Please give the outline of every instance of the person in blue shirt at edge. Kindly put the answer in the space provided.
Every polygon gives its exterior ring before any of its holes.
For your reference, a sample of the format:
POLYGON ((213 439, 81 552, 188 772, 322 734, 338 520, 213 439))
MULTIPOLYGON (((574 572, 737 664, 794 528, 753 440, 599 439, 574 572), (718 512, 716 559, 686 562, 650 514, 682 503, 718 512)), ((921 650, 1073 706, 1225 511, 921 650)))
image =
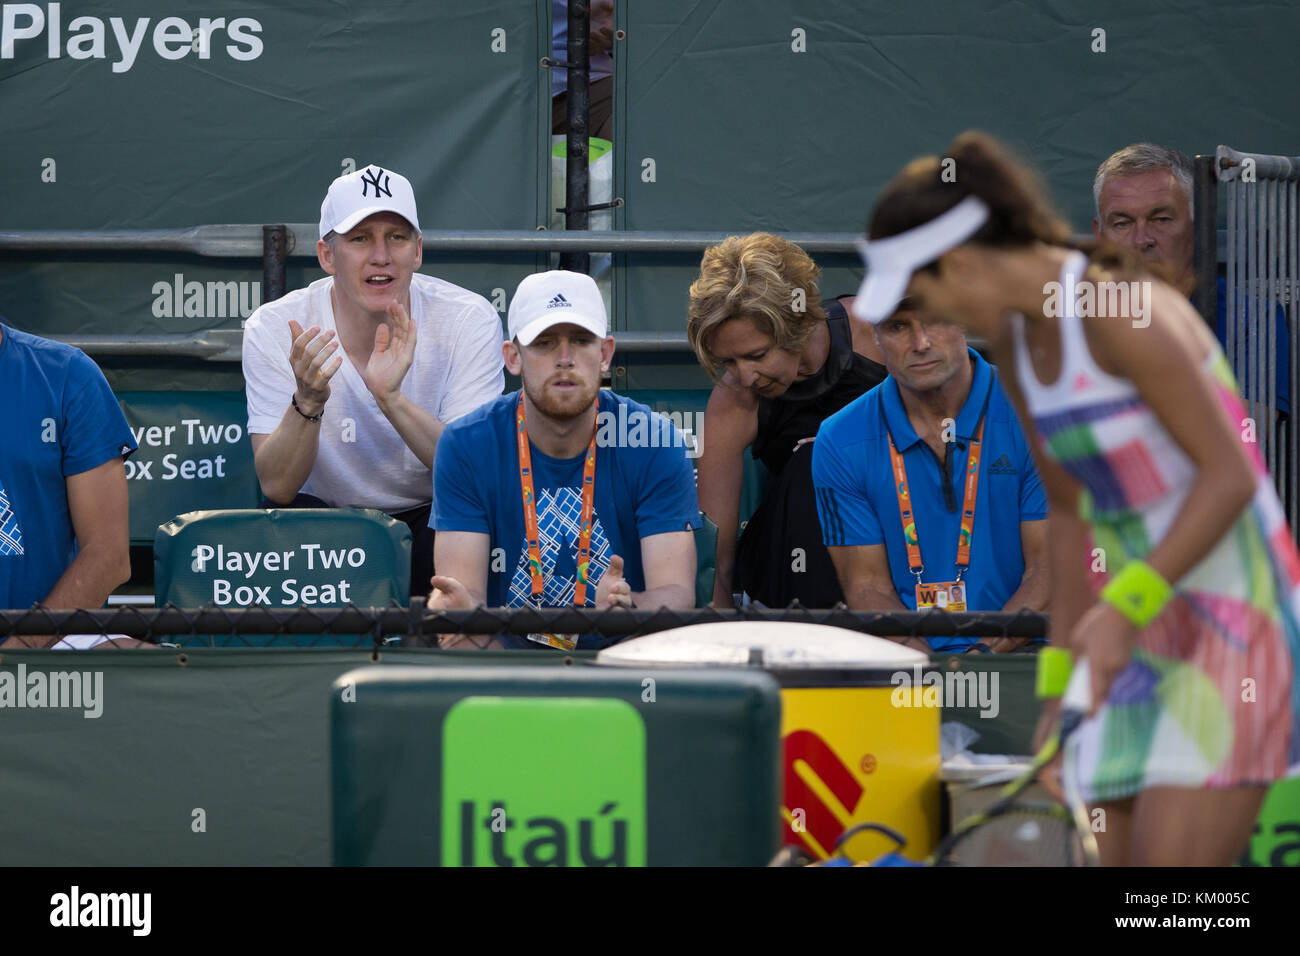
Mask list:
MULTIPOLYGON (((639 403, 600 388, 601 377, 610 368, 615 346, 599 291, 591 277, 561 270, 527 276, 519 285, 508 310, 509 340, 502 345, 506 368, 522 380, 522 389, 491 401, 446 426, 434 457, 435 574, 429 609, 468 609, 483 605, 496 607, 693 608, 696 554, 693 531, 701 525, 694 481, 684 436, 665 419, 639 403)), ((442 647, 537 648, 598 648, 621 640, 593 635, 531 634, 522 636, 443 635, 442 647)))
MULTIPOLYGON (((49 609, 99 608, 129 574, 128 492, 124 460, 138 448, 126 420, 100 369, 81 350, 11 328, 0 320, 0 478, 0 608, 22 609, 37 604, 49 609)), ((71 638, 61 641, 57 635, 12 635, 0 641, 0 648, 70 647, 71 638)), ((86 636, 77 647, 134 648, 153 646, 134 639, 86 636)))
MULTIPOLYGON (((1093 190, 1096 213, 1093 223, 1093 235, 1132 248, 1148 263, 1165 274, 1169 282, 1191 299, 1198 285, 1194 259, 1193 164, 1183 152, 1150 143, 1137 143, 1124 147, 1101 163, 1094 179, 1093 190)), ((1290 339, 1284 307, 1278 302, 1274 310, 1275 358, 1274 406, 1279 420, 1285 420, 1290 415, 1290 339)), ((1227 340, 1227 292, 1225 278, 1218 277, 1215 334, 1231 362, 1227 340)), ((1243 393, 1249 393, 1249 369, 1233 367, 1243 393)), ((1251 314, 1252 299, 1240 293, 1246 314, 1251 314)), ((1258 347, 1262 350, 1268 346, 1262 341, 1258 347)))
MULTIPOLYGON (((874 331, 889 378, 824 421, 814 443, 812 471, 823 535, 850 608, 857 610, 888 611, 943 607, 950 611, 1044 611, 1048 603, 1047 502, 1026 438, 991 366, 967 344, 963 329, 952 323, 924 319, 909 299, 874 331)), ((1028 638, 913 637, 896 640, 917 650, 1008 652, 1029 644, 1028 638)))

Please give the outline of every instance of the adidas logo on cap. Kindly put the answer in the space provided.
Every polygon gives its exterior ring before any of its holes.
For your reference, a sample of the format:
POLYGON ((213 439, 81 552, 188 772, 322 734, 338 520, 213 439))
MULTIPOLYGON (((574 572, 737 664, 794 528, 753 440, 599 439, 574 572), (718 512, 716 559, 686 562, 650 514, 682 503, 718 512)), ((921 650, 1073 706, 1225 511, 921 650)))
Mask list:
POLYGON ((599 287, 589 275, 561 270, 552 270, 526 276, 520 283, 510 302, 507 321, 509 338, 517 339, 521 346, 529 346, 543 330, 555 325, 574 324, 600 339, 608 336, 608 320, 599 287))

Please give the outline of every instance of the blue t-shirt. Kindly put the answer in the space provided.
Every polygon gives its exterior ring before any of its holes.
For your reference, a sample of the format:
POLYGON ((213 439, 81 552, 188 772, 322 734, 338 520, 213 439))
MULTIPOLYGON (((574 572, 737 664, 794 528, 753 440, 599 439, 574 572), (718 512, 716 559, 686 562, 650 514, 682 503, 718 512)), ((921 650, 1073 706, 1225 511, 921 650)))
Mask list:
MULTIPOLYGON (((639 539, 660 533, 690 531, 700 525, 695 483, 683 436, 667 419, 639 403, 604 389, 599 392, 594 510, 586 606, 595 606, 596 587, 615 553, 625 560, 624 576, 634 593, 646 588, 639 539)), ((486 600, 490 607, 533 606, 528 567, 515 426, 518 391, 493 400, 447 425, 436 447, 431 525, 436 530, 489 534, 491 551, 486 600)), ((584 453, 570 459, 553 458, 530 446, 545 591, 541 604, 550 607, 572 606, 574 596, 584 453)), ((594 649, 619 640, 583 634, 577 646, 594 649)), ((521 636, 503 636, 503 644, 515 647, 543 647, 521 636)))
POLYGON ((0 325, 0 498, 0 608, 25 608, 44 599, 76 556, 77 547, 67 499, 66 478, 95 468, 113 458, 127 456, 137 448, 124 416, 100 369, 84 353, 74 348, 0 325))
MULTIPOLYGON (((1275 385, 1274 404, 1279 411, 1289 416, 1290 412, 1290 344, 1290 335, 1283 306, 1280 302, 1275 304, 1274 324, 1275 346, 1275 385)), ((1222 276, 1217 281, 1217 302, 1216 335, 1226 354, 1227 350, 1227 283, 1222 276)), ((1242 368, 1234 368, 1234 374, 1243 393, 1249 393, 1250 369, 1243 364, 1242 368)), ((1246 294, 1243 299, 1243 313, 1250 317, 1253 306, 1253 298, 1246 294)), ((1242 347, 1243 363, 1249 363, 1250 347, 1248 343, 1242 347)), ((1267 337, 1256 346, 1262 354, 1267 347, 1267 337)), ((1228 355, 1228 359, 1231 364, 1234 357, 1228 355)))
MULTIPOLYGON (((906 414, 896 381, 891 377, 823 422, 814 445, 812 467, 824 543, 828 546, 863 546, 885 544, 895 590, 906 608, 916 609, 915 576, 910 572, 888 448, 886 422, 903 457, 924 568, 923 582, 952 582, 957 576, 956 556, 968 450, 983 408, 987 407, 969 567, 964 575, 969 611, 999 611, 1019 587, 1025 571, 1019 522, 1047 518, 1047 502, 1030 448, 1016 416, 990 365, 971 349, 973 364, 972 389, 955 422, 955 441, 949 447, 947 467, 918 436, 906 414)), ((977 638, 928 638, 933 650, 963 650, 977 642, 977 638)))

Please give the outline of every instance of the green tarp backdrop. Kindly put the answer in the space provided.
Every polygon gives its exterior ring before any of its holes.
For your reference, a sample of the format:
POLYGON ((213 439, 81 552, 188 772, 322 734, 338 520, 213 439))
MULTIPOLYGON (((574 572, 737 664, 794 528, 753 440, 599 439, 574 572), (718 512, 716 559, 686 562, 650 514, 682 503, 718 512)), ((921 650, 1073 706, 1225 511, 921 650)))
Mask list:
MULTIPOLYGON (((1221 142, 1258 152, 1297 153, 1292 122, 1300 96, 1291 74, 1300 7, 1284 1, 1242 5, 1199 0, 1147 9, 1117 0, 1092 3, 904 5, 854 0, 619 0, 615 49, 615 229, 859 231, 876 193, 909 156, 940 151, 958 130, 978 126, 1005 138, 1035 160, 1077 231, 1091 226, 1091 180, 1098 162, 1117 147, 1143 138, 1206 154, 1221 142)), ((6 31, 0 59, 0 229, 149 229, 220 223, 313 222, 329 179, 359 163, 384 162, 412 178, 426 229, 532 229, 550 222, 549 47, 550 0, 360 3, 250 2, 228 9, 182 0, 161 11, 143 0, 86 0, 74 3, 6 4, 6 31), (117 28, 133 39, 125 52, 117 28)), ((37 333, 181 333, 235 327, 261 295, 259 263, 194 255, 8 254, 0 262, 0 315, 37 333)), ((679 331, 698 254, 616 256, 615 328, 679 331)), ((504 307, 520 276, 545 264, 545 255, 426 254, 425 270, 464 284, 504 307)), ((238 388, 236 369, 114 360, 106 365, 117 388, 238 388)), ((689 357, 646 354, 617 361, 614 388, 698 388, 706 381, 689 357)), ((823 256, 826 293, 852 292, 861 271, 851 256, 823 256)), ((321 275, 312 259, 290 259, 290 290, 321 275)))
MULTIPOLYGON (((390 166, 412 179, 425 229, 530 229, 549 221, 549 85, 540 60, 549 48, 549 5, 533 0, 485 0, 471 4, 401 0, 390 3, 251 2, 225 9, 194 0, 159 5, 141 0, 86 0, 76 3, 4 4, 4 34, 0 60, 0 229, 172 229, 206 224, 316 222, 325 189, 335 176, 371 162, 390 166), (119 29, 135 41, 124 53, 119 29)), ((0 260, 0 313, 17 327, 43 334, 173 334, 237 327, 262 298, 260 259, 216 259, 184 254, 7 253, 0 260)), ((444 256, 428 253, 424 268, 498 301, 538 265, 535 255, 444 256)), ((214 379, 205 363, 113 361, 104 363, 114 388, 239 388, 236 366, 214 379)), ((322 274, 314 259, 289 259, 288 289, 300 288, 322 274)))

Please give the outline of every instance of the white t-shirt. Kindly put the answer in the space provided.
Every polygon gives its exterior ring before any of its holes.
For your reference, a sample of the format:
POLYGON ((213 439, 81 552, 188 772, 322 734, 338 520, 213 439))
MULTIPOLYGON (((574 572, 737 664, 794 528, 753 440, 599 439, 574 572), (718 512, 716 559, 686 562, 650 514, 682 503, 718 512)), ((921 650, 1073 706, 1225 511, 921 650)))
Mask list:
MULTIPOLYGON (((312 472, 301 490, 336 507, 366 507, 392 513, 418 508, 431 502, 432 470, 423 465, 379 409, 356 367, 340 348, 344 361, 330 381, 330 396, 324 408, 317 455, 312 472)), ((484 297, 437 278, 415 273, 410 286, 411 314, 417 333, 416 353, 400 389, 412 402, 445 424, 503 393, 502 320, 484 297)), ((327 276, 258 308, 245 323, 242 357, 248 407, 248 433, 271 434, 280 422, 297 387, 290 362, 291 338, 288 323, 292 317, 305 329, 317 325, 324 331, 336 329, 330 294, 334 279, 327 276)))

